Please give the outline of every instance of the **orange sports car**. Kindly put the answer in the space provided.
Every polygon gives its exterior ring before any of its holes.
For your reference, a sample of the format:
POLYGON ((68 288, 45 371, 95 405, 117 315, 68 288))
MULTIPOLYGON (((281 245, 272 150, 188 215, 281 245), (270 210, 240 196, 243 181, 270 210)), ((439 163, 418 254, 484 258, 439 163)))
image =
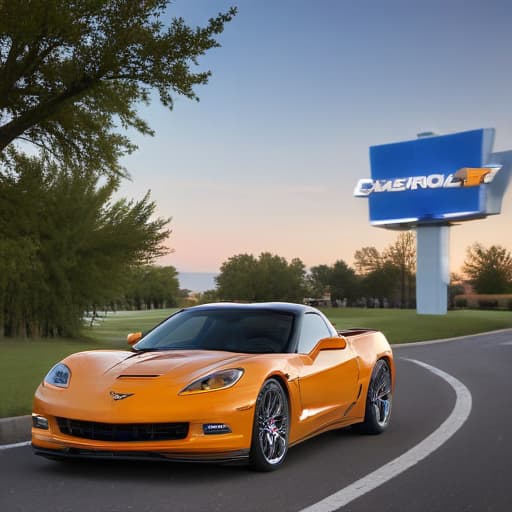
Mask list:
POLYGON ((228 462, 246 459, 255 470, 272 471, 282 465, 289 447, 322 432, 354 425, 362 432, 376 434, 385 431, 390 420, 394 382, 394 366, 391 348, 382 333, 367 329, 337 331, 321 312, 309 306, 285 303, 241 304, 224 303, 196 306, 178 311, 142 337, 139 333, 128 336, 133 345, 131 350, 95 350, 70 355, 51 369, 37 390, 34 399, 32 445, 36 454, 52 458, 155 458, 175 460, 228 462))

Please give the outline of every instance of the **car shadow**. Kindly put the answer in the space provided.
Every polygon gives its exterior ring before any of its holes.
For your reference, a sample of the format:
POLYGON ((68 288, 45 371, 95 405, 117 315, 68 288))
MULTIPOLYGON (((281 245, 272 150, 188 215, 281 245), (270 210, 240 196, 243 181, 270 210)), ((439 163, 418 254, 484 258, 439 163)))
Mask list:
MULTIPOLYGON (((181 462, 154 460, 76 459, 50 460, 41 457, 42 464, 38 464, 38 470, 56 477, 69 479, 110 480, 114 477, 119 480, 143 483, 150 483, 171 481, 182 483, 206 479, 210 482, 238 479, 245 480, 255 477, 264 477, 272 473, 260 473, 252 471, 247 463, 241 462, 220 464, 214 463, 181 462)), ((333 449, 338 449, 340 444, 351 441, 353 437, 360 438, 358 434, 349 428, 327 432, 293 447, 289 451, 285 462, 278 472, 292 472, 306 460, 329 455, 333 449)))

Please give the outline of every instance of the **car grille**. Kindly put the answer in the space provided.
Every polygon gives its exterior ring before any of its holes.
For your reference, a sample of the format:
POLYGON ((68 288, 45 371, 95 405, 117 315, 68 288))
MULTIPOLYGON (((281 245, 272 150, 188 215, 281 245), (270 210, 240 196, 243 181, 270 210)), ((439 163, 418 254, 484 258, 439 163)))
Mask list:
POLYGON ((119 442, 142 441, 177 440, 186 438, 188 434, 189 423, 136 423, 116 424, 85 421, 58 417, 57 421, 60 431, 64 434, 76 437, 94 440, 119 442))

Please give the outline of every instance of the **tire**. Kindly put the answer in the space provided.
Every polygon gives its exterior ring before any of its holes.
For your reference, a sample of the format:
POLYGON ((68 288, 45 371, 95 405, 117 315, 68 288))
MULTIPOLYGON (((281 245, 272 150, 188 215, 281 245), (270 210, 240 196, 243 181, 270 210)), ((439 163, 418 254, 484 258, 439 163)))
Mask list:
POLYGON ((276 378, 270 378, 263 385, 256 400, 249 464, 251 468, 257 471, 267 472, 275 470, 281 466, 285 458, 288 448, 289 422, 289 406, 287 396, 282 386, 276 378))
POLYGON ((391 373, 389 365, 384 359, 380 359, 375 364, 369 384, 366 402, 365 419, 362 423, 355 425, 356 429, 360 432, 366 434, 379 434, 385 431, 389 424, 391 416, 392 402, 391 373))

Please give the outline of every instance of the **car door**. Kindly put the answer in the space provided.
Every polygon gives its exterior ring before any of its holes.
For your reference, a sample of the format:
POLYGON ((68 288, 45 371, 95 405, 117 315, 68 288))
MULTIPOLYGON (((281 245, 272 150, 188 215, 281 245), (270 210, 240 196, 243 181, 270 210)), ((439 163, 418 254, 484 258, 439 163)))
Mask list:
POLYGON ((302 365, 299 371, 299 383, 302 407, 301 421, 306 421, 318 428, 325 424, 342 419, 357 397, 359 371, 356 357, 349 344, 344 349, 322 350, 313 359, 309 355, 320 339, 333 336, 322 317, 315 313, 306 313, 302 319, 301 331, 298 342, 298 351, 301 356, 302 365))

